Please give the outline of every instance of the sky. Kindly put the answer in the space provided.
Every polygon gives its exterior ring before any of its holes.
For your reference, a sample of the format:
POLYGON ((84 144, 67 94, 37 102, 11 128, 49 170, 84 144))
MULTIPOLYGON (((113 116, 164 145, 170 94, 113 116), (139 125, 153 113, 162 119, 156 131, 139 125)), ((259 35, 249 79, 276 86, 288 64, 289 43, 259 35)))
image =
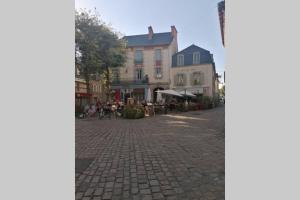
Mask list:
POLYGON ((171 32, 171 25, 175 25, 178 32, 177 41, 178 39, 178 49, 179 51, 193 44, 210 51, 214 56, 217 74, 218 73, 222 75, 221 81, 223 82, 224 62, 224 48, 222 44, 220 27, 217 4, 221 0, 151 0, 153 1, 145 0, 75 0, 75 9, 84 8, 94 10, 95 7, 100 16, 101 20, 111 25, 115 31, 121 32, 124 35, 129 35, 148 34, 148 26, 152 26, 154 33, 163 32, 171 32))

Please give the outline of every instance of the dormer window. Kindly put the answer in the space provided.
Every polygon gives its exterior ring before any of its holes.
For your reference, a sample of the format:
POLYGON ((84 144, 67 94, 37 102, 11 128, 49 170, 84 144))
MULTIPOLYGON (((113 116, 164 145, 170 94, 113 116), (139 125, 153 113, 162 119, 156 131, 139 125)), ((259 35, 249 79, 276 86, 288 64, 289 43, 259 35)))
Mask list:
POLYGON ((177 56, 177 66, 183 66, 184 64, 184 55, 180 54, 178 55, 177 56))
POLYGON ((200 64, 200 52, 194 52, 193 55, 193 64, 200 64))

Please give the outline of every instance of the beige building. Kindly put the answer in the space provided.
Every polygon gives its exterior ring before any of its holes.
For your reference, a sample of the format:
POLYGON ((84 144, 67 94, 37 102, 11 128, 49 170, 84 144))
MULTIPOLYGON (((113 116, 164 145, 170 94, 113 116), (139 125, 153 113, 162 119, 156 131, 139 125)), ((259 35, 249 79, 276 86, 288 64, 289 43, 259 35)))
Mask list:
POLYGON ((96 103, 99 100, 103 100, 103 91, 102 93, 103 87, 100 81, 98 80, 91 80, 90 83, 90 93, 87 92, 87 87, 86 82, 84 79, 77 77, 75 79, 75 110, 79 112, 81 112, 83 108, 86 104, 92 103, 96 103))
POLYGON ((215 70, 215 66, 212 54, 210 52, 195 45, 191 45, 185 49, 173 55, 172 59, 171 80, 170 88, 180 92, 185 90, 194 94, 201 94, 199 95, 214 97, 217 92, 217 84, 218 84, 216 71, 215 70))
POLYGON ((130 97, 141 101, 146 99, 149 90, 151 93, 152 100, 156 100, 157 93, 154 91, 168 89, 174 89, 179 91, 183 91, 187 90, 195 94, 199 94, 212 97, 217 93, 218 78, 215 69, 215 65, 212 54, 208 51, 197 46, 193 45, 179 52, 178 53, 177 34, 176 26, 171 26, 171 32, 155 33, 150 25, 148 28, 148 34, 128 36, 123 37, 127 42, 126 54, 127 58, 125 66, 113 69, 113 77, 112 88, 114 91, 116 101, 125 101, 130 97))
POLYGON ((177 31, 175 26, 171 26, 171 32, 155 33, 150 25, 148 28, 148 34, 123 37, 127 42, 127 48, 126 52, 127 60, 125 66, 114 70, 114 77, 112 87, 115 91, 115 99, 125 101, 129 97, 133 97, 138 100, 142 100, 146 99, 149 88, 155 99, 157 89, 168 89, 170 86, 170 77, 172 61, 172 55, 178 51, 177 38, 177 31))

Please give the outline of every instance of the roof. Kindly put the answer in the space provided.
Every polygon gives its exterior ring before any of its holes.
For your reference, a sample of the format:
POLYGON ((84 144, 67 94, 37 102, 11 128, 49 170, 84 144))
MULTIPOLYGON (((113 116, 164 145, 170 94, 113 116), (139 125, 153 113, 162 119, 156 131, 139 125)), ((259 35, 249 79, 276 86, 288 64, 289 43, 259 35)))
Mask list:
POLYGON ((165 45, 169 45, 172 41, 173 37, 171 33, 172 32, 165 32, 163 33, 155 33, 153 34, 153 38, 151 39, 148 38, 148 34, 139 35, 125 36, 124 38, 127 42, 127 47, 131 47, 146 46, 152 46, 165 45))
POLYGON ((214 61, 211 53, 207 50, 193 44, 193 45, 190 46, 178 52, 172 56, 172 67, 181 67, 193 65, 193 53, 198 52, 200 53, 200 61, 199 65, 204 64, 214 64, 214 61), (177 66, 177 55, 180 54, 184 55, 184 65, 182 66, 177 66))

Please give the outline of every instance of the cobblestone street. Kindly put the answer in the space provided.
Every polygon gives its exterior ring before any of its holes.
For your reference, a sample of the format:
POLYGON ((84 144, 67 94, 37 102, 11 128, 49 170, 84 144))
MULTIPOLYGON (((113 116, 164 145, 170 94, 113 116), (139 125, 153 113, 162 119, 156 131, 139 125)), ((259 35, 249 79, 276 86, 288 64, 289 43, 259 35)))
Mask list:
POLYGON ((85 120, 76 120, 76 199, 89 200, 116 199, 149 200, 164 199, 169 200, 173 199, 184 200, 225 200, 224 161, 225 152, 224 133, 225 128, 224 113, 224 105, 210 110, 163 115, 136 120, 114 119, 99 120, 95 119, 85 120))

